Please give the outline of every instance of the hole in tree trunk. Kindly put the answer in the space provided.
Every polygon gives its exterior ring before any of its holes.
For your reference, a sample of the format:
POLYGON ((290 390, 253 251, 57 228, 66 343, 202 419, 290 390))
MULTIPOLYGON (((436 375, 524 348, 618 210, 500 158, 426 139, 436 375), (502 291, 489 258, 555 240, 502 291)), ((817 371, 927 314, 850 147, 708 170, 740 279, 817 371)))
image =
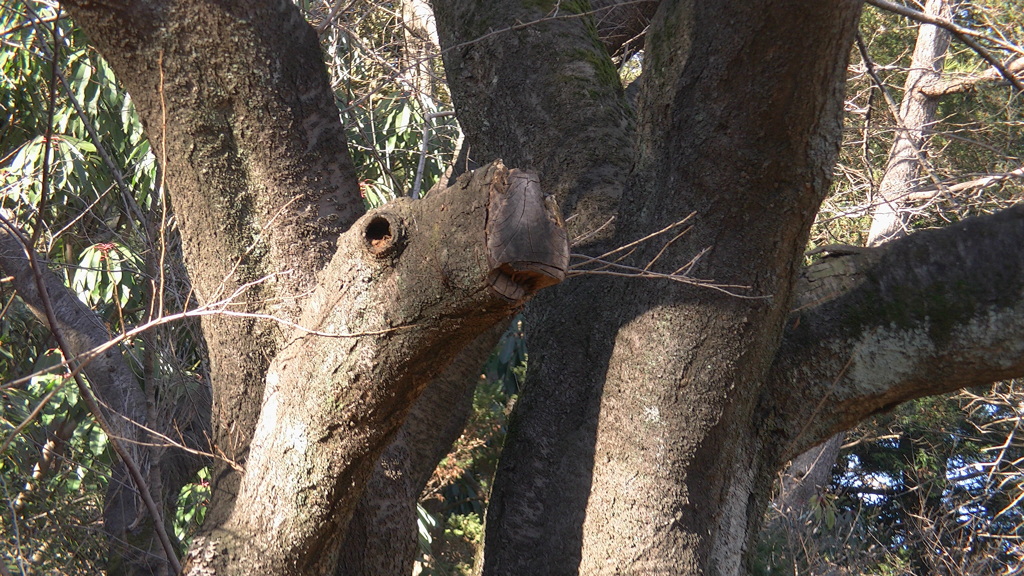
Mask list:
POLYGON ((364 238, 368 251, 376 257, 383 257, 395 255, 400 250, 403 238, 401 224, 395 217, 389 214, 379 214, 371 218, 364 229, 364 238))

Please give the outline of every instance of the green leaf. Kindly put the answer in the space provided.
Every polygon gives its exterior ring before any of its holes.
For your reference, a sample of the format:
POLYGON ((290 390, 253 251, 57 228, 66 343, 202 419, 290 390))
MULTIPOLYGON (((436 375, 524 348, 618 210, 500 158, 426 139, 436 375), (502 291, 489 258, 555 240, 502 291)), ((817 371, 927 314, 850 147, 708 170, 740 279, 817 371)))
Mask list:
POLYGON ((89 435, 88 446, 91 453, 95 456, 99 456, 106 450, 108 443, 108 438, 104 432, 97 426, 95 426, 89 435))

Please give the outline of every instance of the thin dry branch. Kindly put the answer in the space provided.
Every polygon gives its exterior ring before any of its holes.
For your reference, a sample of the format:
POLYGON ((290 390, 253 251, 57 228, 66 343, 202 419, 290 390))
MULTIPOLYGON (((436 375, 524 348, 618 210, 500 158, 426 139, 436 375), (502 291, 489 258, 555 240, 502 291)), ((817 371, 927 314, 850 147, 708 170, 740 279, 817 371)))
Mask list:
POLYGON ((642 244, 676 229, 690 221, 696 214, 691 213, 684 218, 648 235, 608 251, 596 257, 575 253, 569 255, 577 261, 571 265, 567 276, 599 275, 649 279, 663 279, 718 291, 737 298, 746 299, 768 299, 770 295, 746 295, 735 292, 739 290, 750 290, 750 286, 717 283, 713 280, 694 278, 688 275, 709 248, 703 249, 685 265, 670 273, 656 272, 651 269, 665 252, 669 246, 688 232, 690 227, 678 232, 665 243, 654 257, 643 267, 622 264, 621 261, 630 255, 642 244), (608 258, 618 255, 614 260, 608 258))
MULTIPOLYGON (((855 38, 857 45, 866 69, 876 86, 881 92, 892 116, 897 123, 898 129, 903 132, 909 131, 903 122, 900 112, 900 107, 896 102, 877 73, 874 63, 859 32, 855 38)), ((942 181, 934 169, 923 150, 913 142, 913 139, 908 139, 908 143, 911 145, 920 165, 939 189, 942 189, 942 181)))
POLYGON ((77 366, 68 360, 21 377, 0 384, 0 390, 24 384, 34 377, 61 369, 79 370, 109 350, 152 329, 186 319, 208 316, 224 316, 268 320, 310 335, 331 338, 357 338, 369 336, 377 336, 414 328, 416 324, 402 325, 374 331, 352 332, 341 333, 316 330, 286 319, 269 314, 244 312, 230 309, 232 305, 245 305, 237 302, 245 292, 275 278, 278 274, 272 274, 239 287, 229 296, 221 300, 185 311, 154 318, 112 337, 103 343, 79 354, 76 359, 77 366))
POLYGON ((906 199, 910 201, 920 201, 929 200, 933 198, 941 192, 945 192, 954 193, 974 189, 984 188, 988 186, 1009 180, 1024 178, 1024 167, 1012 171, 996 174, 990 174, 967 181, 949 185, 944 185, 941 189, 937 187, 933 188, 921 188, 909 191, 905 195, 906 199))
MULTIPOLYGON (((951 94, 966 92, 972 90, 980 84, 999 81, 1003 78, 998 70, 992 69, 982 74, 974 74, 946 79, 940 81, 927 84, 921 87, 921 92, 930 97, 939 97, 951 94)), ((1006 65, 1007 71, 1015 75, 1020 75, 1024 70, 1024 57, 1020 57, 1006 65)))

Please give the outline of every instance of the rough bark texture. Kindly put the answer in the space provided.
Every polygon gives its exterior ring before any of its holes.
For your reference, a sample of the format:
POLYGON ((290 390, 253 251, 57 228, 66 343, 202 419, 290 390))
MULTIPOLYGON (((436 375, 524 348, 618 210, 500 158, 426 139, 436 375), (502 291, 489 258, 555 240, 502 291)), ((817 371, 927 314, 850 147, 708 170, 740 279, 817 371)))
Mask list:
POLYGON ((632 114, 623 97, 617 71, 609 59, 591 19, 574 14, 567 5, 561 5, 561 17, 555 17, 555 3, 505 2, 490 0, 482 2, 435 0, 433 4, 447 73, 458 116, 476 161, 486 162, 501 157, 509 165, 538 171, 545 190, 555 195, 564 211, 576 215, 569 223, 570 239, 600 227, 615 211, 632 159, 631 149, 632 114))
MULTIPOLYGON (((576 280, 542 297, 528 309, 531 375, 513 418, 489 513, 485 574, 637 573, 738 571, 744 543, 764 504, 759 446, 750 442, 757 393, 788 308, 790 286, 808 226, 829 182, 829 166, 837 148, 844 63, 858 9, 858 3, 782 7, 767 13, 737 4, 711 9, 684 3, 663 3, 648 33, 644 84, 641 90, 639 157, 617 238, 632 240, 697 210, 697 228, 662 254, 658 269, 672 271, 707 246, 715 247, 699 264, 698 276, 750 286, 754 295, 772 295, 771 299, 746 300, 667 286, 639 287, 636 280, 576 280)), ((558 110, 556 98, 538 99, 532 90, 475 91, 459 82, 468 77, 483 86, 517 80, 512 58, 529 60, 530 83, 543 83, 547 68, 539 58, 524 59, 517 42, 508 39, 499 52, 497 34, 486 40, 488 65, 479 67, 473 58, 446 59, 459 109, 484 110, 498 94, 509 110, 526 111, 538 100, 552 108, 542 118, 568 127, 579 103, 558 110)), ((527 156, 516 148, 527 144, 532 158, 556 157, 564 147, 586 151, 594 133, 615 127, 599 116, 586 122, 584 133, 565 127, 560 138, 488 139, 496 154, 527 156)), ((477 2, 444 9, 435 1, 442 43, 452 35, 445 29, 480 30, 483 10, 477 2)), ((543 34, 548 61, 570 60, 577 46, 555 43, 553 34, 543 34)), ((494 30, 529 19, 513 12, 485 24, 494 30)), ((487 132, 505 134, 500 117, 491 115, 487 132)), ((636 256, 641 266, 662 248, 659 244, 636 256)), ((614 159, 623 152, 606 141, 600 153, 614 159)), ((467 138, 483 138, 478 126, 467 121, 467 138)), ((475 42, 462 50, 483 51, 475 42)))
MULTIPOLYGON (((471 399, 464 387, 473 385, 461 376, 453 379, 443 374, 424 394, 414 407, 404 428, 375 471, 355 516, 342 562, 340 574, 409 574, 416 553, 415 503, 431 472, 461 431, 471 399), (441 404, 430 399, 460 396, 459 404, 441 404), (440 436, 430 431, 443 430, 440 436)), ((658 2, 591 2, 591 14, 597 37, 610 54, 622 49, 634 49, 642 43, 642 35, 658 2)), ((592 166, 601 166, 607 157, 617 164, 606 184, 612 191, 597 189, 592 193, 614 196, 597 202, 598 206, 590 216, 591 228, 599 226, 611 215, 628 160, 624 137, 632 125, 622 124, 623 132, 610 139, 593 143, 616 142, 610 154, 598 149, 590 150, 592 166)), ((607 115, 596 95, 617 93, 617 83, 606 77, 578 80, 594 98, 590 106, 578 110, 581 125, 588 126, 593 115, 607 115)), ((420 39, 430 37, 437 41, 432 11, 424 12, 422 2, 403 2, 403 21, 420 39)), ((469 374, 478 370, 491 349, 478 343, 457 358, 449 371, 458 374, 469 374)), ((537 63, 548 74, 555 74, 560 81, 563 70, 594 68, 601 54, 583 52, 572 66, 562 63, 549 67, 547 59, 537 63)), ((595 178, 587 171, 586 158, 577 157, 573 166, 562 178, 595 178)), ((529 75, 505 80, 507 85, 529 81, 534 85, 541 85, 545 79, 534 79, 529 75)), ((550 106, 553 111, 564 108, 564 99, 554 104, 531 99, 533 108, 550 106)), ((486 148, 475 155, 494 154, 498 146, 483 140, 486 148)), ((568 149, 553 158, 551 163, 562 162, 568 149)), ((588 43, 593 43, 595 31, 587 27, 588 43)), ((565 135, 549 133, 548 138, 564 139, 565 135)), ((546 166, 543 161, 530 164, 534 169, 546 166)), ((464 32, 459 32, 467 43, 474 40, 464 32)), ((579 94, 568 94, 578 104, 579 94)), ((495 336, 486 338, 493 346, 495 336)), ((530 131, 544 127, 530 126, 530 131)), ((577 232, 585 227, 576 225, 577 232)), ((416 40, 411 46, 421 46, 416 40)))
POLYGON ((272 361, 250 456, 232 515, 223 526, 196 540, 189 554, 188 574, 322 574, 334 571, 346 528, 371 471, 425 385, 443 369, 466 344, 491 326, 511 316, 543 283, 520 269, 505 278, 506 267, 518 265, 502 249, 515 244, 506 233, 505 198, 519 201, 526 214, 538 214, 530 206, 540 204, 539 218, 518 219, 514 236, 529 236, 540 246, 561 246, 560 253, 537 259, 555 269, 566 264, 568 244, 557 213, 550 212, 542 197, 523 193, 523 183, 535 178, 496 163, 461 177, 455 186, 421 201, 396 201, 361 218, 339 240, 336 254, 320 276, 318 287, 306 302, 293 337, 272 361), (511 285, 520 298, 507 298, 511 285), (492 238, 505 239, 496 248, 492 238))
MULTIPOLYGON (((72 15, 111 64, 133 99, 163 169, 181 233, 192 284, 202 304, 234 296, 237 311, 269 314, 294 322, 299 302, 314 287, 316 273, 329 261, 336 236, 363 212, 354 172, 315 34, 292 4, 284 0, 221 2, 190 0, 178 2, 72 2, 72 15), (256 282, 254 286, 237 294, 239 287, 256 282)), ((205 317, 202 324, 209 352, 214 396, 214 452, 225 459, 244 466, 259 409, 265 372, 284 334, 276 323, 236 317, 205 317)), ((239 479, 233 468, 219 459, 213 475, 213 490, 225 494, 212 500, 206 526, 215 526, 229 515, 239 479)))
POLYGON ((878 254, 846 256, 853 259, 874 258, 877 262, 862 269, 860 284, 837 298, 795 314, 788 322, 786 336, 772 371, 773 386, 765 401, 786 432, 782 457, 788 457, 834 433, 848 428, 867 417, 914 398, 1018 377, 1024 369, 1024 258, 1017 248, 1024 239, 1024 206, 1018 206, 995 215, 970 219, 949 228, 920 232, 886 245, 878 254))
MULTIPOLYGON (((922 165, 926 160, 927 133, 934 122, 938 101, 932 89, 941 81, 943 64, 950 42, 951 33, 934 25, 922 24, 918 30, 918 35, 897 120, 900 129, 896 131, 882 179, 879 184, 877 204, 872 213, 872 221, 867 241, 867 246, 877 246, 889 240, 905 235, 909 217, 907 208, 911 201, 910 192, 917 188, 922 165)), ((789 514, 799 515, 806 507, 812 496, 818 493, 831 479, 831 471, 843 440, 839 435, 797 457, 782 479, 777 505, 789 514)), ((952 12, 953 0, 931 0, 925 4, 925 13, 948 19, 952 12)))
MULTIPOLYGON (((831 480, 832 469, 838 456, 845 434, 839 433, 822 443, 795 457, 782 474, 772 505, 780 514, 775 528, 785 530, 802 522, 802 516, 815 496, 821 494, 831 480)), ((879 256, 877 251, 856 247, 839 247, 835 252, 826 247, 821 252, 831 252, 812 265, 802 270, 797 285, 797 292, 794 308, 798 313, 839 297, 863 282, 866 269, 875 264, 879 256), (843 251, 854 253, 844 255, 843 251)))
POLYGON ((483 364, 506 329, 505 323, 499 323, 476 339, 462 351, 445 371, 428 385, 411 410, 404 424, 377 464, 350 523, 345 544, 341 548, 341 557, 337 576, 407 576, 411 574, 418 551, 417 504, 419 497, 437 465, 449 452, 451 446, 461 435, 472 407, 473 393, 478 382, 483 364))
MULTIPOLYGON (((186 260, 203 304, 233 296, 240 311, 272 315, 286 321, 298 321, 302 301, 317 284, 317 273, 326 265, 338 232, 352 223, 361 211, 353 171, 314 33, 288 1, 259 2, 188 2, 137 4, 75 4, 73 14, 109 60, 132 95, 166 173, 185 242, 186 260)), ((278 325, 249 318, 211 317, 202 323, 210 352, 215 395, 216 453, 252 471, 247 460, 266 373, 285 333, 278 325)), ((238 523, 240 516, 232 513, 240 479, 224 464, 214 474, 215 493, 204 530, 215 541, 225 522, 238 523)), ((225 554, 212 559, 210 564, 227 571, 225 554)), ((448 270, 439 267, 434 277, 450 280, 448 270)), ((395 431, 390 428, 378 432, 383 439, 395 431)), ((337 555, 332 549, 322 561, 327 563, 337 555)), ((331 519, 344 526, 345 513, 331 519)), ((505 284, 514 288, 522 274, 505 284)), ((503 262, 516 272, 516 262, 503 262)))
POLYGON ((804 520, 804 514, 816 497, 821 495, 828 487, 832 479, 832 471, 841 448, 845 434, 840 433, 794 458, 781 477, 777 492, 773 499, 772 506, 781 513, 777 520, 769 524, 769 530, 779 527, 784 530, 791 526, 799 526, 804 520))
MULTIPOLYGON (((808 228, 828 185, 840 138, 845 66, 860 6, 857 0, 776 3, 663 1, 651 23, 636 122, 586 3, 434 0, 455 106, 477 157, 539 171, 539 184, 573 213, 568 227, 586 236, 617 215, 617 224, 587 237, 580 251, 633 240, 696 212, 692 230, 676 240, 643 243, 625 262, 670 273, 702 253, 691 274, 735 287, 742 297, 662 280, 585 276, 548 291, 527 309, 531 372, 513 417, 489 512, 485 574, 737 574, 764 510, 769 483, 783 460, 877 410, 918 395, 1021 373, 1021 209, 938 232, 913 236, 875 254, 863 282, 841 295, 789 316, 808 228)), ((503 293, 543 285, 547 259, 489 251, 479 215, 503 204, 524 216, 530 208, 478 198, 398 203, 360 221, 342 240, 330 267, 336 234, 358 213, 351 170, 314 37, 288 2, 182 2, 78 6, 75 12, 132 93, 160 152, 166 144, 168 175, 197 289, 207 301, 272 272, 293 273, 242 295, 249 311, 273 313, 321 332, 366 332, 358 338, 325 338, 246 320, 218 319, 204 323, 214 365, 219 449, 247 466, 243 483, 230 473, 219 476, 209 522, 190 556, 192 573, 334 573, 338 547, 362 486, 420 390, 463 345, 516 306, 492 292, 489 283, 508 281, 503 293)))

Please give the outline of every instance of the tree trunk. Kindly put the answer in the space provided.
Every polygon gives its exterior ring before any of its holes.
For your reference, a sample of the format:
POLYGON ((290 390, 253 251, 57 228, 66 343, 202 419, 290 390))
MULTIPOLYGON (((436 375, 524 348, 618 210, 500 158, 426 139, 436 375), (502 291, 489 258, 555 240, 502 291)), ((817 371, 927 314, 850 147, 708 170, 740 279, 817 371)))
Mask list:
MULTIPOLYGON (((393 302, 370 304, 358 295, 376 285, 350 284, 367 270, 336 259, 334 281, 325 269, 339 231, 351 224, 362 209, 337 112, 321 60, 316 37, 291 3, 283 1, 212 3, 198 1, 114 7, 90 3, 73 6, 76 19, 97 43, 131 93, 164 168, 182 229, 187 262, 202 305, 224 312, 203 318, 215 395, 215 452, 225 460, 215 471, 210 511, 190 560, 193 570, 215 569, 222 575, 266 565, 279 574, 327 569, 337 557, 336 545, 373 463, 421 389, 423 378, 441 371, 466 338, 509 316, 523 299, 564 272, 549 206, 543 202, 534 177, 489 169, 458 189, 484 191, 472 224, 451 220, 447 230, 460 230, 442 251, 436 230, 427 242, 428 224, 466 212, 446 208, 443 199, 399 210, 395 219, 371 220, 349 234, 349 254, 383 249, 380 265, 397 259, 385 251, 401 242, 402 220, 439 203, 440 214, 416 218, 423 231, 410 227, 406 260, 435 268, 410 271, 421 276, 415 291, 377 290, 382 297, 400 298, 408 315, 419 298, 442 293, 428 290, 427 280, 444 283, 446 296, 436 302, 429 321, 401 317, 393 302), (305 376, 302 386, 282 386, 299 366, 274 368, 272 392, 262 402, 264 378, 288 333, 280 326, 298 323, 313 330, 331 311, 313 311, 328 295, 307 297, 313 287, 334 291, 347 286, 351 301, 339 311, 342 332, 363 322, 375 327, 358 342, 394 359, 378 366, 393 371, 377 378, 355 368, 344 371, 346 377, 363 378, 339 401, 347 412, 324 415, 267 412, 266 402, 280 397, 282 406, 324 410, 297 397, 309 382, 327 386, 332 372, 305 376), (323 432, 314 445, 320 447, 358 421, 372 433, 352 438, 350 448, 334 450, 334 464, 318 464, 319 476, 284 467, 296 435, 272 436, 279 426, 313 417, 323 432), (320 479, 297 501, 290 500, 291 475, 320 479), (414 366, 409 351, 397 355, 393 346, 408 346, 430 357, 429 366, 414 366), (260 414, 267 427, 257 439, 258 460, 249 461, 249 448, 260 414), (278 501, 272 530, 261 517, 269 500, 278 501), (534 247, 556 252, 528 253, 518 233, 534 234, 534 247), (502 229, 502 214, 529 227, 502 229), (314 509, 319 520, 284 515, 314 509), (345 317, 364 308, 370 313, 365 320, 345 317), (464 311, 444 310, 444 305, 461 300, 464 311), (372 410, 376 406, 382 413, 361 416, 356 407, 372 410), (473 321, 447 322, 446 317, 473 316, 473 321), (362 399, 369 385, 385 389, 362 399), (443 349, 436 348, 437 338, 448 339, 443 349), (244 467, 246 482, 234 471, 244 467), (406 332, 402 322, 419 326, 406 332), (278 551, 266 555, 260 545, 278 551)), ((342 338, 316 347, 333 362, 354 362, 352 338, 342 338)), ((292 356, 303 339, 292 336, 292 356)))
POLYGON ((845 66, 860 7, 858 0, 777 3, 662 1, 651 23, 637 113, 632 111, 585 3, 434 0, 455 106, 478 159, 499 158, 534 172, 507 171, 497 162, 459 180, 454 188, 419 202, 396 202, 359 220, 354 176, 314 36, 289 1, 184 2, 114 6, 82 2, 74 11, 132 93, 168 175, 194 281, 205 305, 232 295, 237 303, 204 321, 217 404, 215 450, 245 468, 244 474, 218 469, 210 515, 189 556, 190 574, 333 574, 344 532, 367 478, 423 387, 474 337, 510 315, 532 292, 561 278, 569 257, 560 220, 540 185, 573 213, 568 225, 581 253, 632 242, 695 214, 688 233, 645 240, 619 261, 621 277, 586 268, 580 255, 573 279, 529 306, 530 375, 512 419, 487 521, 486 574, 738 574, 767 502, 768 486, 783 461, 879 410, 921 395, 1024 373, 1024 269, 1022 208, 904 239, 864 256, 861 282, 838 297, 788 315, 808 230, 828 186, 840 139, 845 66))
MULTIPOLYGON (((846 58, 859 4, 790 8, 785 22, 738 4, 708 12, 690 3, 663 3, 649 30, 640 110, 640 151, 617 232, 619 242, 633 240, 696 211, 697 227, 662 253, 657 268, 672 271, 709 246, 694 275, 750 287, 752 299, 634 279, 581 278, 542 297, 528 309, 530 375, 512 420, 488 516, 485 574, 662 573, 738 572, 745 543, 763 510, 768 479, 774 472, 771 447, 759 445, 753 409, 786 313, 797 261, 817 205, 829 186, 828 166, 837 149, 846 58)), ((569 25, 555 20, 514 35, 497 48, 486 41, 452 51, 446 63, 453 82, 457 107, 477 112, 493 105, 496 93, 507 110, 529 111, 536 89, 505 90, 502 83, 546 86, 547 61, 569 60, 577 71, 592 63, 554 40, 547 27, 569 25), (502 60, 531 61, 531 76, 521 80, 502 60), (544 46, 545 58, 528 58, 525 46, 544 46), (524 102, 509 102, 522 93, 524 102)), ((560 138, 487 138, 490 153, 540 163, 564 149, 586 150, 594 138, 572 126, 581 102, 544 115, 560 138)), ((487 8, 444 8, 435 1, 442 44, 460 42, 449 30, 498 30, 529 19, 509 8, 500 19, 486 20, 487 8)), ((662 247, 646 246, 633 258, 642 268, 662 247)), ((486 115, 489 132, 506 133, 499 115, 486 115)), ((582 124, 585 132, 609 127, 597 118, 582 124)), ((466 121, 467 139, 482 139, 478 126, 466 121)), ((615 158, 614 141, 603 141, 602 154, 615 158)), ((555 107, 556 98, 539 99, 555 107)))
MULTIPOLYGON (((908 195, 917 184, 923 163, 927 162, 926 145, 928 133, 935 121, 938 98, 928 94, 927 88, 940 80, 946 53, 949 48, 951 33, 932 24, 922 24, 919 28, 917 40, 904 88, 904 94, 896 122, 898 126, 885 170, 879 186, 867 242, 868 246, 875 246, 906 234, 909 215, 906 208, 909 203, 908 195)), ((953 10, 953 0, 928 0, 924 6, 927 14, 949 19, 953 10)))
POLYGON ((564 232, 544 204, 534 176, 506 169, 499 162, 462 177, 453 188, 419 201, 396 201, 366 215, 339 239, 338 250, 309 300, 291 340, 272 361, 250 456, 231 518, 223 526, 195 540, 185 572, 199 575, 212 568, 218 573, 321 574, 334 571, 346 528, 370 473, 427 382, 438 374, 471 339, 512 314, 530 293, 558 280, 532 270, 563 270, 568 256, 564 232), (530 239, 532 252, 517 251, 520 240, 530 239))
MULTIPOLYGON (((470 407, 476 375, 501 333, 499 329, 467 348, 444 374, 431 384, 413 408, 407 421, 375 470, 354 516, 343 554, 339 575, 407 575, 411 571, 417 551, 416 502, 431 473, 461 432, 470 407)), ((624 44, 640 39, 657 2, 635 2, 603 1, 592 4, 597 25, 597 39, 612 53, 624 44)), ((421 0, 403 2, 403 22, 407 32, 405 56, 412 83, 422 90, 429 90, 429 72, 423 59, 438 49, 433 13, 421 0)), ((614 91, 614 87, 602 82, 597 84, 603 92, 614 91)), ((566 172, 591 177, 583 168, 566 172)))
MULTIPOLYGON (((234 312, 268 315, 288 322, 298 320, 299 304, 315 284, 316 275, 329 261, 337 235, 363 213, 355 175, 315 34, 292 4, 283 0, 225 2, 185 1, 122 4, 71 2, 72 15, 116 71, 117 77, 131 95, 162 168, 183 241, 186 264, 200 305, 229 304, 234 312)), ((236 470, 244 468, 259 409, 266 371, 286 332, 279 324, 253 317, 213 315, 203 317, 203 333, 209 353, 213 400, 213 452, 216 456, 211 482, 213 493, 204 530, 218 525, 229 518, 240 479, 236 470)))
MULTIPOLYGON (((432 10, 426 0, 402 0, 400 13, 403 30, 402 62, 403 80, 422 104, 435 102, 439 91, 437 87, 442 80, 436 72, 434 63, 438 56, 438 42, 435 22, 432 10)), ((424 112, 429 112, 431 108, 424 106, 424 112)))

